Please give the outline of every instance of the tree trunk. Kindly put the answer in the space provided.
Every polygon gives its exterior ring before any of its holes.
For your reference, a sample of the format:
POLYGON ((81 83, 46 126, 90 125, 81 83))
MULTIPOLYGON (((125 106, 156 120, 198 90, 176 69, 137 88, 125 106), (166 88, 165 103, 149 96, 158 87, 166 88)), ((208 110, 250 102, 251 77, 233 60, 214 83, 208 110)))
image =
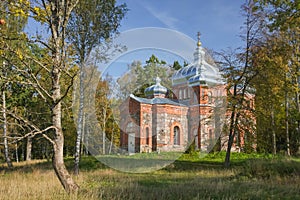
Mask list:
POLYGON ((105 150, 105 146, 106 132, 105 133, 106 129, 106 119, 107 121, 106 117, 107 119, 106 112, 106 108, 107 110, 106 105, 103 110, 103 123, 102 130, 103 128, 102 133, 102 145, 103 143, 102 150, 104 156, 106 152, 105 150))
POLYGON ((7 125, 6 108, 6 97, 5 92, 3 89, 2 95, 3 105, 2 103, 3 108, 2 106, 3 116, 3 130, 4 146, 4 154, 5 158, 8 168, 12 168, 13 166, 11 160, 9 156, 9 150, 7 136, 8 135, 7 132, 7 125))
POLYGON ((274 129, 275 129, 275 125, 274 112, 273 108, 272 107, 271 116, 271 123, 273 142, 273 153, 275 156, 277 152, 276 141, 276 133, 274 129))
POLYGON ((80 152, 81 150, 80 155, 84 155, 84 154, 86 155, 88 154, 85 154, 85 151, 84 152, 85 147, 84 146, 86 134, 85 136, 85 116, 83 113, 82 128, 81 145, 80 152))
POLYGON ((64 137, 62 129, 61 108, 61 101, 60 74, 60 70, 54 66, 53 68, 54 68, 52 72, 52 96, 53 100, 52 115, 52 121, 53 125, 55 128, 55 133, 54 140, 52 141, 54 153, 53 155, 52 162, 54 170, 59 180, 67 193, 75 193, 78 191, 79 187, 74 181, 67 170, 64 163, 63 157, 64 137))
POLYGON ((236 116, 235 106, 231 114, 230 120, 230 124, 229 135, 227 148, 225 160, 224 165, 225 167, 229 167, 230 165, 230 161, 231 149, 234 141, 235 133, 234 129, 235 121, 235 114, 236 116))
POLYGON ((89 155, 89 137, 90 133, 89 135, 90 131, 89 133, 90 130, 88 126, 86 128, 86 124, 85 122, 87 117, 89 117, 85 115, 84 118, 85 135, 85 155, 89 155))
MULTIPOLYGON (((298 116, 297 125, 297 130, 298 146, 298 152, 296 153, 300 154, 300 121, 298 116)), ((299 99, 300 97, 299 92, 300 91, 296 90, 296 107, 299 114, 300 112, 300 104, 299 99)), ((296 79, 296 88, 299 88, 300 86, 299 84, 300 80, 300 76, 297 76, 296 79)), ((300 70, 299 68, 298 71, 300 70)))
POLYGON ((80 152, 81 143, 83 124, 83 117, 84 111, 83 113, 84 105, 84 85, 83 81, 84 77, 83 66, 80 67, 79 93, 79 108, 78 112, 77 129, 77 135, 75 148, 74 163, 74 173, 76 176, 79 175, 79 170, 80 152))
POLYGON ((111 138, 109 150, 108 154, 111 154, 113 144, 114 136, 114 123, 113 126, 111 138))
POLYGON ((26 152, 26 161, 30 161, 32 157, 32 137, 30 136, 27 137, 26 152))
POLYGON ((18 148, 18 144, 16 140, 15 147, 15 151, 16 161, 18 164, 19 160, 18 148))
POLYGON ((53 119, 53 124, 56 128, 55 133, 55 137, 53 145, 54 153, 52 160, 53 167, 57 176, 67 193, 72 193, 76 192, 80 188, 79 187, 73 180, 66 168, 64 162, 63 156, 64 138, 61 125, 61 104, 59 101, 53 109, 53 114, 52 121, 53 119))
POLYGON ((21 160, 24 161, 26 160, 25 149, 25 145, 26 144, 22 143, 21 150, 21 160))
POLYGON ((63 135, 58 134, 60 135, 56 136, 54 147, 54 154, 52 160, 53 167, 56 174, 59 179, 60 182, 63 186, 66 192, 70 194, 72 193, 76 193, 78 191, 79 187, 73 180, 66 168, 64 163, 63 154, 63 135))
POLYGON ((289 108, 288 101, 287 93, 286 91, 285 98, 285 114, 286 120, 285 118, 286 126, 286 135, 287 155, 290 156, 290 148, 289 133, 289 124, 288 119, 289 115, 288 106, 289 108))

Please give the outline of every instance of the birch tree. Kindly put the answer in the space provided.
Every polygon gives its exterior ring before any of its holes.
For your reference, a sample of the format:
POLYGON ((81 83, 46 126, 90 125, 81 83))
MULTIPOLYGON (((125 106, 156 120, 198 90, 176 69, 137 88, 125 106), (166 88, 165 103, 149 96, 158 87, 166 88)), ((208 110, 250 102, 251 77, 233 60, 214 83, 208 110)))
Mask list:
POLYGON ((31 17, 43 26, 50 29, 50 37, 45 39, 43 36, 34 37, 30 37, 21 32, 17 32, 18 40, 24 41, 37 44, 45 48, 48 56, 41 58, 33 57, 29 49, 12 48, 7 37, 2 34, 3 41, 1 47, 1 57, 8 60, 8 65, 13 66, 16 76, 9 81, 18 82, 32 86, 35 90, 37 95, 39 95, 49 107, 51 111, 51 124, 45 128, 35 124, 30 120, 18 115, 10 110, 10 115, 31 128, 31 131, 20 138, 41 134, 45 138, 52 144, 53 152, 52 164, 55 172, 61 184, 68 193, 76 192, 79 188, 65 167, 63 156, 64 150, 64 135, 62 127, 62 101, 67 95, 72 86, 73 80, 76 74, 73 70, 74 66, 72 65, 69 47, 66 42, 66 29, 71 13, 79 0, 51 0, 29 1, 8 1, 11 6, 6 15, 23 16, 31 17), (51 85, 43 84, 44 78, 50 80, 51 85), (13 60, 7 57, 8 52, 17 58, 13 60), (62 78, 64 79, 64 83, 69 83, 66 85, 62 85, 62 78), (31 68, 37 65, 38 69, 31 68))
MULTIPOLYGON (((89 79, 84 72, 85 63, 91 54, 92 50, 111 39, 117 32, 121 21, 127 11, 126 4, 117 5, 115 0, 88 0, 86 1, 80 1, 71 14, 67 29, 68 40, 72 43, 76 54, 77 61, 80 67, 79 80, 79 105, 77 121, 77 134, 75 150, 75 158, 74 171, 75 175, 79 175, 79 167, 80 151, 83 127, 84 105, 84 96, 85 92, 84 83, 83 84, 85 78, 89 79)), ((106 55, 103 51, 101 55, 106 55)))

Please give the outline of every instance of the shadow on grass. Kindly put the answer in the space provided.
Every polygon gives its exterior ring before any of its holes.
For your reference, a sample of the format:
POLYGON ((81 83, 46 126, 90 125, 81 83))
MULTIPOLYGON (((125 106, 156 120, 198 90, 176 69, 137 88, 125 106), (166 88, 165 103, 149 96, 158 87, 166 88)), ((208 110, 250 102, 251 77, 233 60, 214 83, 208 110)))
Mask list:
MULTIPOLYGON (((224 151, 219 153, 211 153, 204 157, 197 154, 183 154, 176 160, 163 159, 169 157, 156 157, 152 155, 147 155, 139 154, 135 156, 126 156, 110 155, 100 156, 96 158, 92 156, 83 156, 80 161, 80 170, 85 171, 92 171, 110 169, 112 164, 119 167, 120 171, 127 171, 131 169, 136 169, 135 173, 147 171, 157 171, 155 170, 148 170, 156 168, 166 172, 173 172, 205 170, 224 170, 223 163, 225 155, 224 151)), ((270 176, 274 173, 279 175, 283 174, 300 174, 300 159, 288 159, 284 157, 277 157, 273 158, 268 155, 256 154, 238 154, 232 153, 231 169, 237 169, 241 171, 241 175, 252 177, 256 174, 270 174, 265 176, 270 176)), ((53 170, 51 161, 43 160, 34 160, 30 162, 16 163, 13 169, 9 170, 4 163, 0 165, 0 171, 10 172, 11 171, 18 171, 26 173, 30 173, 36 170, 53 170)), ((71 157, 65 159, 66 168, 72 173, 75 160, 71 157)))
POLYGON ((92 177, 93 183, 86 187, 81 191, 81 195, 88 198, 90 196, 96 199, 180 199, 275 199, 300 199, 299 188, 299 178, 290 185, 282 180, 261 180, 241 179, 230 173, 219 173, 215 171, 205 171, 203 175, 196 174, 190 171, 186 172, 176 172, 170 173, 162 171, 157 173, 141 174, 131 174, 121 173, 110 175, 96 177, 92 177))
POLYGON ((110 168, 117 169, 117 171, 135 173, 146 173, 154 171, 161 170, 172 172, 183 171, 191 171, 207 169, 223 169, 223 161, 219 160, 207 160, 190 158, 186 156, 183 158, 178 158, 177 160, 173 159, 168 159, 168 157, 141 157, 138 154, 137 157, 131 156, 117 156, 113 155, 111 156, 101 156, 96 158, 92 157, 84 157, 81 161, 80 166, 82 170, 88 171, 100 169, 106 169, 110 168))
POLYGON ((81 194, 88 198, 90 195, 99 199, 300 199, 300 160, 295 160, 288 158, 267 158, 264 156, 252 156, 252 158, 236 158, 242 155, 235 156, 233 160, 233 166, 229 170, 223 168, 223 162, 219 159, 219 155, 210 155, 216 158, 196 159, 187 158, 190 155, 185 155, 165 168, 156 172, 141 174, 115 173, 104 175, 99 174, 99 177, 92 176, 93 183, 83 189, 81 194))
MULTIPOLYGON (((160 159, 148 158, 136 158, 128 156, 126 157, 106 156, 100 160, 94 157, 90 156, 83 156, 80 161, 80 171, 92 171, 110 169, 110 166, 118 166, 117 171, 140 173, 159 170, 161 169, 167 171, 171 172, 180 171, 191 171, 211 168, 212 169, 221 169, 223 165, 221 162, 211 161, 199 161, 177 160, 160 159)), ((14 168, 10 169, 4 164, 0 164, 0 172, 4 172, 7 173, 16 171, 24 173, 31 173, 36 170, 44 171, 53 170, 52 163, 51 161, 43 160, 35 160, 27 162, 14 163, 14 168)), ((65 158, 65 162, 67 169, 71 172, 73 171, 74 163, 73 158, 65 158)))
POLYGON ((46 160, 33 160, 31 161, 25 161, 17 163, 13 163, 13 167, 14 168, 10 169, 4 164, 0 165, 0 171, 1 173, 5 172, 6 173, 18 171, 17 172, 27 173, 31 173, 35 171, 35 170, 39 170, 44 171, 53 170, 51 162, 46 160))

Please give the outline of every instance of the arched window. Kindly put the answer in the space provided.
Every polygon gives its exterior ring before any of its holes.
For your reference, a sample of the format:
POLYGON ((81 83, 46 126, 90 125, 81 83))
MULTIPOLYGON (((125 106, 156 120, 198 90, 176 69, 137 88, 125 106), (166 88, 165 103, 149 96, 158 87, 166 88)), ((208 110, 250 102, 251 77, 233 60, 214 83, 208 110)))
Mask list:
POLYGON ((150 138, 149 131, 149 127, 147 127, 146 130, 146 144, 149 145, 150 145, 150 138))
POLYGON ((214 103, 212 102, 213 98, 213 95, 211 91, 209 92, 208 93, 208 103, 210 104, 214 103))
POLYGON ((178 126, 175 126, 173 132, 174 133, 173 138, 174 145, 179 145, 180 143, 180 130, 178 126))
POLYGON ((199 141, 198 133, 198 129, 194 129, 193 131, 193 135, 195 143, 195 148, 198 149, 199 147, 198 142, 199 144, 198 139, 199 141))
POLYGON ((182 99, 182 90, 180 88, 179 93, 179 99, 182 99))
POLYGON ((193 94, 194 98, 194 103, 198 103, 198 98, 196 93, 193 93, 194 95, 193 94))

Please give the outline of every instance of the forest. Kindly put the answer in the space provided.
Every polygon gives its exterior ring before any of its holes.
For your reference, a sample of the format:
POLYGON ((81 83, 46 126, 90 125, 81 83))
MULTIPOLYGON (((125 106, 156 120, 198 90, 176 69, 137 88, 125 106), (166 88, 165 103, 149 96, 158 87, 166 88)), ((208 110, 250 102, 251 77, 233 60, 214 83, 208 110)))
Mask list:
MULTIPOLYGON (((58 191, 52 199, 69 199, 66 195, 83 194, 79 199, 125 199, 143 199, 142 192, 154 193, 150 188, 167 187, 167 191, 177 184, 203 184, 210 188, 209 181, 218 182, 226 191, 218 196, 209 196, 214 192, 202 188, 203 198, 227 198, 245 191, 248 185, 254 192, 258 187, 245 182, 253 179, 277 195, 289 189, 291 197, 295 196, 299 182, 300 122, 300 0, 246 0, 240 8, 244 22, 240 36, 244 46, 234 49, 225 49, 219 52, 209 50, 211 57, 220 69, 227 83, 227 109, 230 114, 221 133, 228 136, 226 152, 220 151, 220 142, 204 160, 197 157, 197 152, 191 149, 183 155, 172 165, 152 174, 130 176, 126 174, 114 171, 99 163, 91 155, 94 150, 104 156, 110 155, 119 156, 120 131, 118 125, 118 113, 115 108, 131 89, 138 86, 128 84, 129 74, 125 75, 118 81, 123 88, 117 96, 112 94, 112 87, 115 83, 112 77, 102 75, 95 63, 108 61, 110 57, 109 52, 122 51, 122 46, 113 46, 112 41, 118 34, 123 19, 130 10, 126 4, 119 4, 114 0, 7 0, 0 3, 0 85, 1 91, 0 176, 8 175, 1 185, 5 185, 0 191, 1 196, 7 191, 16 199, 22 199, 22 190, 16 195, 6 184, 12 184, 13 180, 21 182, 19 174, 31 173, 57 183, 50 186, 52 191, 58 191), (231 147, 242 132, 245 143, 240 153, 231 153, 231 147), (284 177, 279 180, 282 188, 273 191, 276 182, 269 188, 265 185, 267 178, 284 177), (26 27, 29 23, 46 32, 26 33, 26 27), (232 180, 235 184, 242 183, 240 192, 228 187, 232 180), (295 176, 295 185, 290 188, 286 184, 290 176, 295 176), (247 98, 247 94, 253 94, 255 105, 251 106, 247 98), (123 188, 117 182, 118 176, 123 184, 131 184, 129 188, 123 188), (48 172, 43 175, 43 170, 54 169, 55 175, 48 172), (101 133, 97 135, 92 135, 93 129, 99 129, 101 133), (90 113, 95 106, 96 117, 90 113), (117 196, 115 187, 122 191, 117 196), (85 192, 90 190, 96 193, 91 192, 84 196, 85 192), (168 180, 168 172, 173 175, 168 180), (268 164, 272 165, 271 169, 266 168, 268 164), (93 175, 101 177, 93 179, 93 175), (135 191, 135 196, 129 192, 135 191)), ((135 84, 149 80, 153 80, 136 90, 135 95, 143 96, 144 89, 154 83, 154 75, 159 74, 167 88, 171 84, 169 74, 188 64, 175 62, 168 65, 156 55, 152 55, 147 61, 133 61, 129 68, 135 72, 135 84)), ((177 194, 170 196, 160 190, 158 191, 168 199, 199 199, 199 193, 192 190, 190 198, 177 194)), ((50 193, 42 194, 31 188, 37 200, 50 193)), ((263 197, 270 197, 268 193, 261 192, 263 197)), ((257 198, 248 194, 247 198, 257 198)), ((160 197, 152 195, 153 200, 160 197)))

